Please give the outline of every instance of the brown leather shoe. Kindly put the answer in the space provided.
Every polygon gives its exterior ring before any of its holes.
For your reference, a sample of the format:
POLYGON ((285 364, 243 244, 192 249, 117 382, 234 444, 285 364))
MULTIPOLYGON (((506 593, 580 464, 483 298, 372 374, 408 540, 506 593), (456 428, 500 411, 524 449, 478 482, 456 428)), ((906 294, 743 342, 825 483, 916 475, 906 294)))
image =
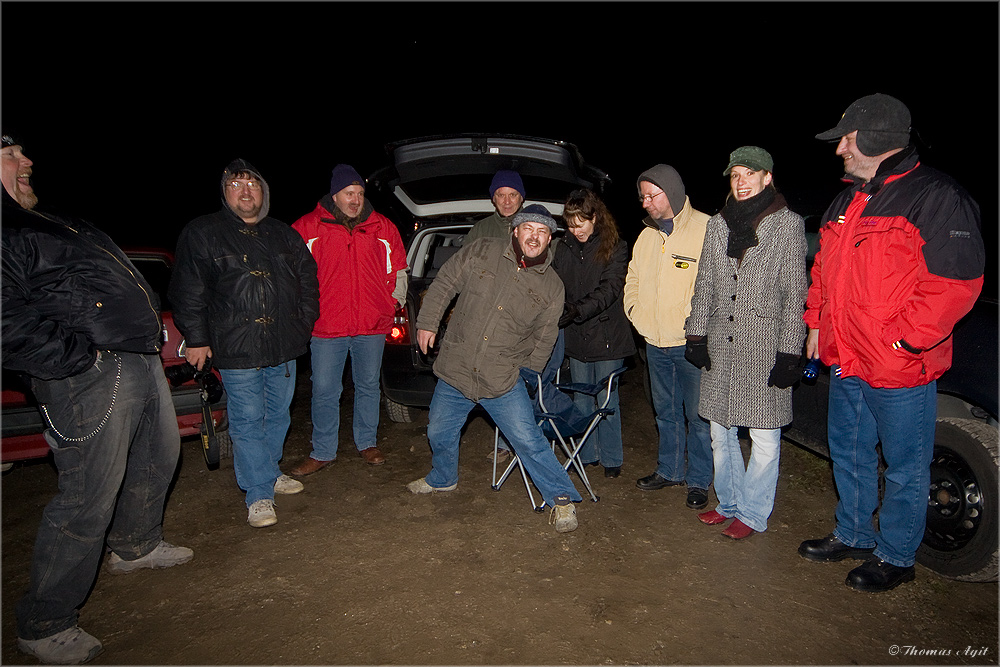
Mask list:
POLYGON ((361 450, 359 453, 369 465, 380 465, 385 463, 385 459, 384 457, 377 447, 372 447, 361 450))
POLYGON ((292 468, 288 473, 294 476, 306 476, 315 473, 329 465, 333 461, 320 461, 315 459, 310 456, 305 459, 298 465, 292 468))

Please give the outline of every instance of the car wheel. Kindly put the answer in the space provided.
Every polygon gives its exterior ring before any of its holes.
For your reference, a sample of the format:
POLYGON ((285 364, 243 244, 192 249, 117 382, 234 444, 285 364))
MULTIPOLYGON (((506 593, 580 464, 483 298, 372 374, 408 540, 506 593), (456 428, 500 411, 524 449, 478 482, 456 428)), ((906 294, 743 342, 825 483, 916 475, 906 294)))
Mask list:
POLYGON ((387 413, 391 421, 398 423, 409 423, 415 421, 419 409, 414 407, 405 405, 385 398, 385 404, 387 413))
POLYGON ((227 429, 225 430, 216 432, 216 436, 219 448, 219 455, 220 461, 226 459, 232 459, 233 454, 231 437, 227 429))
POLYGON ((918 562, 947 578, 969 582, 998 581, 998 430, 987 423, 972 419, 944 418, 937 421, 925 534, 916 556, 918 562))

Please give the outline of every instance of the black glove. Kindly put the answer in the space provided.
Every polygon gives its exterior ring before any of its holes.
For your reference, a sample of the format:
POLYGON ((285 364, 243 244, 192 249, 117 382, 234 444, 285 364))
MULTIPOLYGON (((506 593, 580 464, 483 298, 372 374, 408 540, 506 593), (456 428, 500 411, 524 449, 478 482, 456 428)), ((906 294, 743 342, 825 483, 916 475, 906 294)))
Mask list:
POLYGON ((560 329, 564 328, 573 322, 579 314, 579 309, 575 304, 565 303, 563 313, 558 322, 558 326, 560 329))
POLYGON ((767 382, 767 386, 774 386, 782 389, 791 387, 802 378, 803 361, 801 355, 797 355, 780 352, 776 352, 776 359, 775 364, 771 371, 767 382))
POLYGON ((711 368, 711 360, 708 352, 707 337, 703 336, 687 339, 685 347, 685 358, 696 367, 709 371, 711 368))

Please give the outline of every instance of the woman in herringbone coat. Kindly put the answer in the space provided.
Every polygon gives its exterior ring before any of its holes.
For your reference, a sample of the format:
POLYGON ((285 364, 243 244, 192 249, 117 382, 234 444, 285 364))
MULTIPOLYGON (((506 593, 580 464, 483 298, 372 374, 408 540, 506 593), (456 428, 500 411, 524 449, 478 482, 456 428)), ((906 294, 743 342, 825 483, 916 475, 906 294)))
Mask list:
POLYGON ((805 326, 802 318, 807 286, 805 266, 806 243, 802 217, 788 209, 783 196, 773 187, 773 158, 762 148, 745 145, 732 153, 724 175, 729 176, 731 192, 723 209, 709 221, 692 302, 692 311, 686 322, 687 358, 702 369, 700 414, 710 421, 715 472, 714 483, 719 502, 717 508, 698 515, 702 522, 712 526, 735 518, 723 534, 737 540, 765 530, 772 510, 777 481, 781 428, 792 420, 791 387, 800 376, 805 326), (750 462, 745 467, 736 428, 748 427, 752 445, 750 462))

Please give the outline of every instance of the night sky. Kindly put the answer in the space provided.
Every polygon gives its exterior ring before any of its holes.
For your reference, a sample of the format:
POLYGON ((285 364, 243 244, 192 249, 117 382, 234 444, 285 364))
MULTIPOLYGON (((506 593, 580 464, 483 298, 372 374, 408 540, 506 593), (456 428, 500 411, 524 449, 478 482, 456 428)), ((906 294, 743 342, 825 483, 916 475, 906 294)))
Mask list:
POLYGON ((695 208, 714 214, 725 200, 727 153, 743 144, 759 144, 773 153, 775 183, 800 214, 820 213, 841 188, 842 162, 815 134, 834 126, 852 100, 876 92, 892 94, 909 105, 923 160, 955 176, 980 203, 988 245, 996 255, 998 163, 998 6, 997 2, 787 3, 265 3, 4 3, 0 7, 2 22, 2 121, 5 132, 18 132, 33 166, 39 205, 87 218, 124 244, 174 245, 181 226, 219 207, 218 178, 227 162, 241 156, 256 165, 272 187, 272 215, 291 224, 328 191, 331 167, 345 161, 367 176, 384 162, 387 141, 448 132, 515 133, 570 141, 614 179, 606 197, 627 238, 634 239, 644 213, 635 199, 635 177, 651 165, 664 161, 679 169, 695 208))

